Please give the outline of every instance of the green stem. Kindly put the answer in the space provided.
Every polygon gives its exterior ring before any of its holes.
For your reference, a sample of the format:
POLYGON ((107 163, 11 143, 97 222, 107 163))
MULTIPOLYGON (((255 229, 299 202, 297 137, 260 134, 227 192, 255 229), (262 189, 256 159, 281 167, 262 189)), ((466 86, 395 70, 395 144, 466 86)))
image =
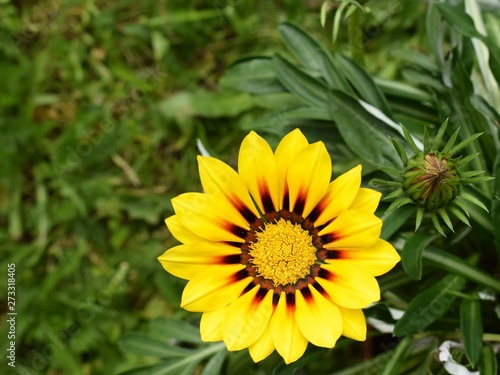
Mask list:
POLYGON ((350 16, 350 20, 348 30, 349 45, 351 49, 351 57, 362 66, 366 65, 365 64, 364 51, 362 29, 362 11, 359 9, 355 9, 350 16))
POLYGON ((485 333, 484 335, 483 333, 483 341, 498 342, 500 342, 500 334, 485 333))
POLYGON ((500 281, 470 265, 461 259, 451 254, 442 251, 434 247, 430 246, 423 251, 423 259, 434 266, 447 271, 456 275, 462 276, 481 285, 492 288, 494 290, 498 293, 500 293, 500 281))

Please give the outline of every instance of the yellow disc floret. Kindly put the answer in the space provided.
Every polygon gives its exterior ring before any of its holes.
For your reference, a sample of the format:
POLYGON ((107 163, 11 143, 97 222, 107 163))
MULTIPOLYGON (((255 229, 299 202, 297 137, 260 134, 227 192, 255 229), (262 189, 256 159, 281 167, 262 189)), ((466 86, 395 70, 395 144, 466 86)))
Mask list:
POLYGON ((263 230, 255 233, 257 240, 250 247, 250 254, 253 258, 251 262, 256 268, 258 275, 270 280, 276 285, 283 285, 292 284, 309 274, 310 268, 316 262, 316 249, 312 243, 312 238, 309 232, 303 229, 300 225, 292 223, 286 220, 281 219, 274 223, 268 223, 263 230))

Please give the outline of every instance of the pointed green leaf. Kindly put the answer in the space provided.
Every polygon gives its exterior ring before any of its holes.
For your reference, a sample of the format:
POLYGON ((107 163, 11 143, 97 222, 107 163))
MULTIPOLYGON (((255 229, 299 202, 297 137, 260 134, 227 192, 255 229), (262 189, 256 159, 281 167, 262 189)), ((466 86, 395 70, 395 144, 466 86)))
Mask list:
POLYGON ((422 253, 425 248, 433 241, 438 237, 437 235, 431 236, 427 234, 419 233, 415 233, 406 241, 401 254, 402 261, 402 265, 406 272, 411 278, 416 280, 420 280, 422 275, 422 253))
POLYGON ((489 52, 489 64, 491 71, 495 78, 497 82, 500 82, 500 48, 493 42, 489 41, 489 39, 484 40, 488 46, 489 52))
POLYGON ((221 350, 218 352, 212 357, 210 359, 202 370, 201 375, 218 375, 223 373, 222 371, 222 367, 228 353, 227 350, 221 350))
POLYGON ((441 143, 443 137, 446 131, 446 130, 448 123, 448 119, 446 119, 444 123, 441 126, 435 138, 434 139, 432 146, 432 149, 433 151, 437 151, 438 150, 441 143))
POLYGON ((461 179, 464 179, 473 177, 478 175, 484 173, 484 171, 468 171, 460 174, 461 179))
POLYGON ((374 80, 377 85, 384 94, 399 98, 405 98, 417 103, 427 102, 431 102, 433 100, 433 96, 426 91, 420 89, 410 85, 410 84, 387 79, 377 78, 375 76, 374 80))
POLYGON ((471 17, 462 9, 457 6, 453 6, 449 4, 445 3, 436 3, 437 8, 450 27, 459 33, 471 38, 476 38, 483 39, 483 37, 476 29, 473 21, 471 17))
POLYGON ((448 252, 445 252, 433 246, 429 246, 429 248, 424 250, 423 255, 423 260, 436 268, 464 277, 481 285, 491 288, 497 292, 500 292, 500 281, 488 274, 480 270, 476 267, 448 252))
MULTIPOLYGON (((400 158, 404 166, 405 165, 406 165, 408 161, 408 158, 406 152, 401 144, 396 140, 394 138, 390 137, 390 139, 400 158)), ((398 173, 397 175, 399 175, 399 170, 398 173)))
POLYGON ((467 164, 478 156, 479 156, 479 153, 475 153, 459 159, 455 164, 456 168, 460 169, 461 168, 467 165, 467 164))
POLYGON ((405 361, 406 354, 411 345, 412 341, 412 337, 405 337, 398 345, 395 350, 391 355, 386 363, 382 369, 378 373, 378 375, 396 375, 400 373, 400 370, 403 365, 405 361))
POLYGON ((460 309, 460 325, 462 337, 467 357, 472 367, 474 368, 480 357, 483 344, 483 329, 481 311, 480 301, 477 297, 473 299, 465 299, 461 302, 460 309))
POLYGON ((441 317, 447 312, 456 297, 453 293, 459 291, 465 286, 465 279, 459 276, 452 275, 448 275, 426 290, 416 295, 409 304, 404 314, 394 327, 394 336, 405 336, 410 335, 424 329, 441 317))
POLYGON ((426 15, 426 32, 427 36, 426 40, 428 41, 430 49, 439 68, 443 65, 444 61, 444 57, 443 34, 441 18, 440 14, 436 6, 436 2, 433 1, 428 4, 426 15))
MULTIPOLYGON (((496 124, 500 124, 500 115, 496 108, 492 107, 482 96, 475 94, 471 96, 470 101, 471 105, 480 113, 481 113, 486 117, 492 122, 496 124)), ((498 79, 500 82, 500 75, 498 79)), ((499 62, 500 64, 500 59, 499 62)))
POLYGON ((390 167, 400 167, 401 163, 391 143, 386 134, 394 133, 394 130, 390 128, 384 123, 370 114, 353 98, 338 90, 334 90, 328 94, 328 105, 332 118, 335 122, 343 139, 352 151, 367 162, 377 166, 390 167))
POLYGON ((351 86, 345 77, 339 69, 335 65, 333 61, 333 57, 327 52, 321 52, 321 57, 322 57, 320 69, 321 76, 325 79, 330 88, 337 89, 346 93, 350 95, 354 95, 355 93, 351 86))
POLYGON ((494 170, 493 174, 495 177, 493 192, 493 197, 491 200, 491 213, 493 225, 493 234, 495 238, 496 246, 498 252, 500 253, 500 152, 497 152, 497 154, 494 166, 494 170))
POLYGON ((179 358, 162 362, 163 363, 133 369, 121 374, 122 375, 189 375, 193 373, 194 369, 198 366, 200 362, 220 351, 226 351, 224 343, 218 343, 214 344, 211 344, 199 349, 194 350, 190 350, 190 354, 184 358, 180 359, 179 358))
POLYGON ((498 370, 496 357, 494 349, 489 345, 482 346, 483 347, 479 363, 479 368, 482 375, 498 375, 498 370))
POLYGON ((431 150, 430 141, 429 132, 427 128, 428 127, 424 127, 424 152, 426 153, 430 151, 431 150))
POLYGON ((240 60, 227 69, 219 81, 220 85, 234 89, 247 92, 253 94, 265 94, 281 92, 285 90, 277 78, 271 58, 267 57, 252 57, 240 60))
POLYGON ((454 232, 453 226, 448 214, 447 213, 445 209, 438 209, 437 212, 442 219, 443 220, 450 230, 454 232))
POLYGON ((464 203, 462 199, 461 199, 458 195, 454 201, 453 199, 453 204, 459 208, 468 216, 470 216, 468 212, 467 208, 464 203))
POLYGON ((380 179, 374 178, 369 183, 370 186, 374 187, 385 186, 390 187, 394 187, 398 188, 401 187, 401 182, 391 181, 384 180, 380 179))
POLYGON ((393 168, 380 166, 379 169, 385 173, 394 176, 398 176, 398 178, 401 174, 401 171, 397 169, 393 168))
POLYGON ((390 212, 413 202, 409 197, 403 196, 397 199, 390 205, 386 211, 386 212, 390 212))
POLYGON ((461 179, 461 183, 464 184, 476 184, 493 180, 495 178, 488 176, 478 176, 480 177, 466 178, 461 179))
POLYGON ((460 197, 467 200, 477 206, 481 208, 487 212, 489 212, 486 206, 477 198, 472 195, 463 191, 460 193, 460 197))
POLYGON ((459 127, 452 135, 441 152, 443 154, 448 154, 453 147, 458 136, 460 129, 459 127))
POLYGON ((273 62, 277 77, 282 84, 295 96, 307 104, 314 107, 322 107, 326 101, 328 89, 325 85, 280 56, 276 54, 273 58, 273 62))
POLYGON ((394 117, 385 97, 380 89, 376 84, 373 79, 360 65, 344 56, 337 55, 333 58, 334 62, 334 65, 339 66, 340 71, 352 85, 361 99, 379 109, 386 115, 391 118, 394 117))
POLYGON ((191 350, 183 348, 170 345, 164 341, 157 340, 142 332, 130 332, 122 337, 119 342, 120 349, 125 352, 130 353, 154 357, 168 358, 177 357, 184 357, 190 354, 191 350))
POLYGON ((311 73, 316 76, 319 75, 323 62, 322 52, 327 52, 324 46, 316 41, 314 38, 299 26, 290 22, 285 22, 280 24, 278 28, 281 38, 286 46, 295 57, 299 60, 309 73, 311 73))
POLYGON ((161 317, 151 321, 149 326, 151 334, 159 338, 163 338, 164 340, 173 339, 182 342, 196 344, 202 343, 200 335, 199 329, 193 325, 183 320, 171 318, 165 318, 161 317))
POLYGON ((484 133, 479 133, 475 134, 463 141, 454 147, 449 151, 452 155, 459 151, 460 150, 465 147, 472 142, 482 135, 484 133))
POLYGON ((415 232, 419 229, 419 228, 421 224, 423 217, 424 213, 424 209, 419 207, 418 206, 416 215, 415 232))
POLYGON ((404 192, 402 188, 398 188, 385 197, 384 196, 384 200, 390 200, 398 197, 402 195, 404 192))
POLYGON ((387 240, 402 227, 415 212, 415 208, 412 206, 405 206, 395 211, 390 212, 386 212, 382 217, 383 225, 382 227, 381 238, 387 240))
POLYGON ((431 219, 435 228, 442 236, 446 237, 446 234, 445 234, 441 225, 439 222, 438 218, 434 212, 432 215, 431 213, 431 219))
POLYGON ((457 218, 465 224, 470 227, 470 224, 467 218, 457 207, 451 206, 450 205, 449 209, 457 218))
MULTIPOLYGON (((412 136, 407 129, 403 126, 402 128, 404 136, 404 137, 414 154, 418 154, 420 151, 418 147, 416 145, 412 137, 412 136)), ((426 129, 425 127, 424 130, 426 129)))

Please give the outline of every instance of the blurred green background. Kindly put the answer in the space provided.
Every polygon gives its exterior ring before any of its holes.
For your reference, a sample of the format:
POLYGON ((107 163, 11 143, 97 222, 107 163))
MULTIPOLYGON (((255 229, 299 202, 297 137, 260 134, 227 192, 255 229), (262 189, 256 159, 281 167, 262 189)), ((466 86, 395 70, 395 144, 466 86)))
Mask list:
MULTIPOLYGON (((113 374, 154 360, 121 352, 117 341, 128 332, 142 328, 159 316, 195 322, 200 317, 183 311, 178 307, 184 282, 167 274, 155 258, 175 243, 162 221, 173 213, 169 199, 185 191, 200 191, 196 162, 196 139, 200 138, 210 153, 234 166, 240 141, 266 111, 264 103, 256 103, 248 94, 236 93, 218 85, 219 78, 231 63, 245 56, 283 50, 276 25, 283 20, 293 21, 317 35, 331 50, 346 47, 338 42, 334 48, 331 39, 331 18, 323 30, 319 18, 322 1, 180 0, 113 1, 85 0, 16 1, 0 0, 0 259, 1 300, 7 300, 7 264, 16 264, 16 373, 83 374, 113 374)), ((399 59, 388 53, 404 46, 421 49, 423 2, 399 1, 397 14, 391 13, 389 1, 371 1, 373 13, 366 16, 369 27, 364 35, 365 67, 378 77, 394 78, 398 70, 399 59)), ((0 372, 7 368, 5 352, 6 323, 2 317, 0 372)), ((346 38, 341 23, 339 39, 346 38)), ((3 318, 8 306, 1 302, 3 318)))

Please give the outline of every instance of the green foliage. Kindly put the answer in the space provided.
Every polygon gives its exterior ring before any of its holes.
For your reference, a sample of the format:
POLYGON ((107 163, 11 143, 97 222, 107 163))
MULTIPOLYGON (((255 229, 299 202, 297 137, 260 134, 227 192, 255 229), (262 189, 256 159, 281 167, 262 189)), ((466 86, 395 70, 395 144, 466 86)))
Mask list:
MULTIPOLYGON (((460 343, 451 353, 466 369, 497 374, 500 231, 500 88, 500 11, 475 0, 462 2, 328 1, 323 5, 312 2, 200 1, 65 1, 15 2, 6 0, 0 13, 0 130, 0 268, 6 272, 7 264, 16 264, 16 361, 18 373, 125 374, 291 374, 295 373, 376 374, 446 374, 435 353, 445 339, 460 343), (440 150, 448 144, 469 183, 452 215, 438 213, 453 233, 443 226, 447 239, 435 234, 433 219, 402 201, 387 213, 390 203, 383 201, 377 213, 384 222, 381 237, 392 242, 402 257, 402 264, 380 279, 382 302, 364 310, 370 326, 381 320, 398 339, 373 327, 365 344, 342 338, 332 350, 310 346, 302 358, 288 367, 275 355, 255 365, 246 351, 228 353, 221 343, 202 343, 199 335, 197 317, 179 308, 184 283, 164 272, 156 258, 175 242, 161 222, 173 213, 169 199, 185 191, 200 191, 196 162, 196 139, 200 139, 211 154, 235 164, 238 145, 247 130, 257 130, 272 142, 297 126, 313 141, 322 139, 331 153, 336 176, 358 163, 363 164, 363 185, 370 181, 388 197, 385 171, 398 171, 403 160, 425 146, 440 150), (429 136, 448 118, 448 126, 431 142, 429 136), (496 179, 476 178, 474 171, 483 171, 496 179), (400 144, 404 138, 412 140, 408 146, 400 144), (482 132, 476 142, 467 141, 482 132)), ((7 284, 0 285, 2 301, 7 294, 7 284)), ((5 355, 0 360, 1 371, 7 367, 5 355)))

